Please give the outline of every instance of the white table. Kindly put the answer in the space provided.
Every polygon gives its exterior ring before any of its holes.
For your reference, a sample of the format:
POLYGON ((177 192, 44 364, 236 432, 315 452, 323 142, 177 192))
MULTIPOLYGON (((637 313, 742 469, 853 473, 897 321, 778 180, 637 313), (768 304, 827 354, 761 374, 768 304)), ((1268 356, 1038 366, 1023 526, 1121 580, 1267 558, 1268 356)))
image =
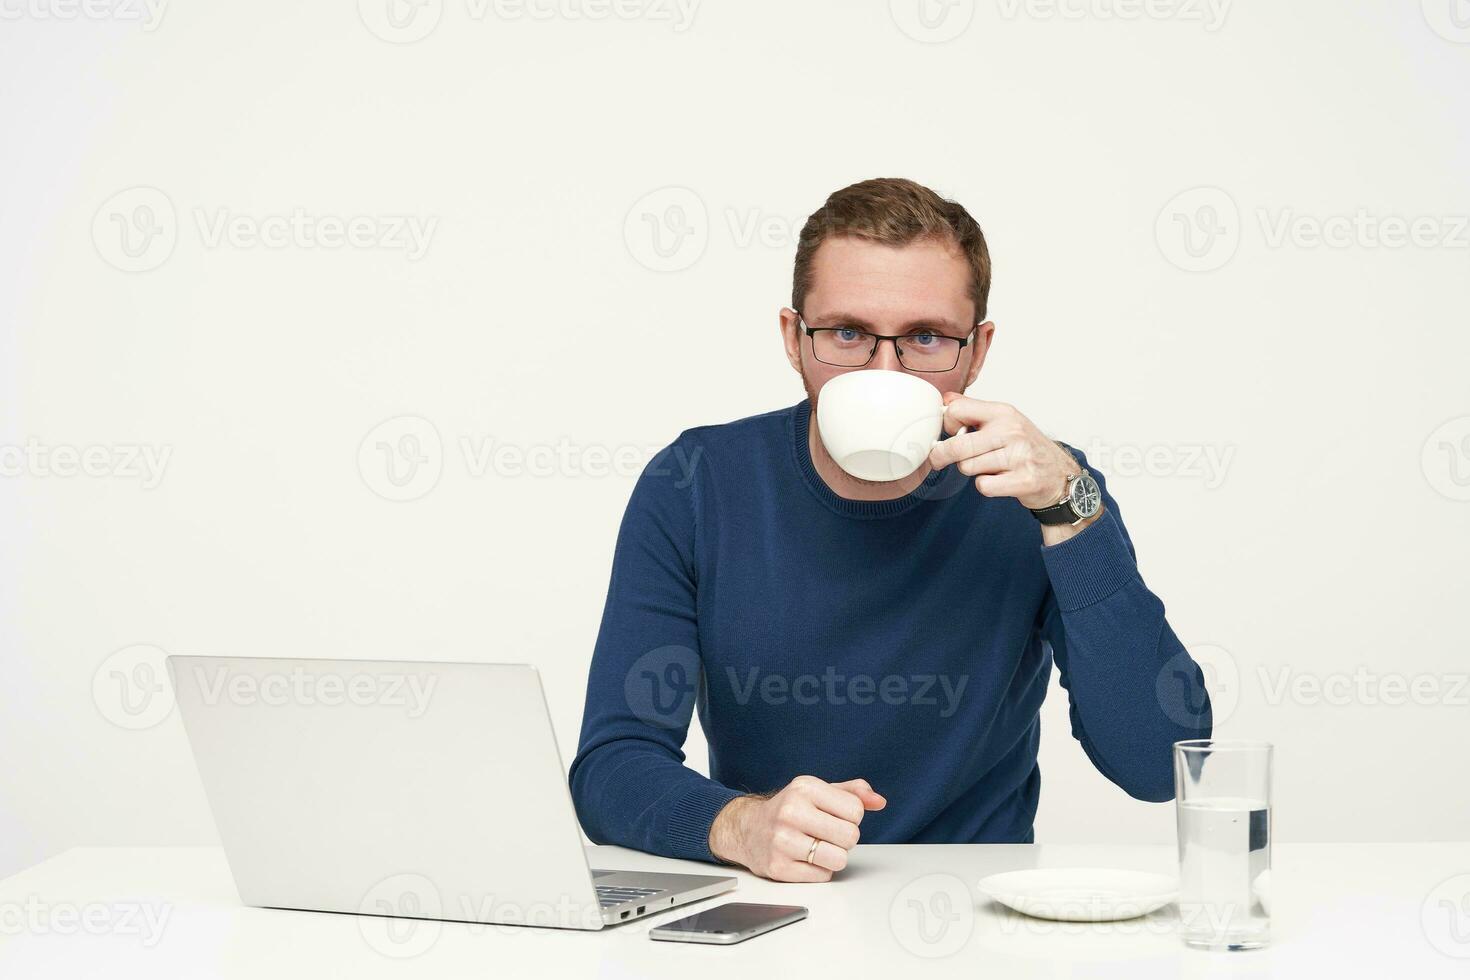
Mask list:
MULTIPOLYGON (((1273 848, 1273 945, 1267 950, 1218 954, 1187 949, 1177 937, 1173 906, 1144 920, 1083 926, 1029 919, 995 906, 976 892, 974 882, 992 872, 1029 867, 1094 865, 1174 872, 1172 846, 986 845, 860 846, 840 880, 820 885, 773 884, 742 873, 737 891, 691 908, 737 900, 806 905, 810 919, 733 947, 656 943, 646 937, 650 926, 687 914, 681 909, 592 933, 254 909, 240 906, 221 850, 214 848, 77 848, 0 882, 0 977, 116 978, 469 977, 676 977, 686 980, 907 976, 911 973, 969 978, 1080 977, 1282 977, 1467 978, 1470 969, 1470 843, 1281 845, 1273 848)), ((593 866, 705 871, 709 868, 610 847, 589 848, 593 866)))

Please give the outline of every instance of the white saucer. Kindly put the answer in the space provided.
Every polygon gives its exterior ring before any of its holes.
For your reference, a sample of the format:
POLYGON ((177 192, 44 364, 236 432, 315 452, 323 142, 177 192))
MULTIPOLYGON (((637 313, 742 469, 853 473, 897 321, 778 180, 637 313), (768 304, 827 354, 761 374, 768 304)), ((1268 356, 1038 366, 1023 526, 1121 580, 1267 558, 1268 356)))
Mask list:
POLYGON ((1134 918, 1154 911, 1177 899, 1178 881, 1170 876, 1130 870, 1101 868, 1046 868, 1007 872, 989 876, 977 882, 979 889, 994 900, 1029 916, 1062 921, 1095 922, 1134 918))

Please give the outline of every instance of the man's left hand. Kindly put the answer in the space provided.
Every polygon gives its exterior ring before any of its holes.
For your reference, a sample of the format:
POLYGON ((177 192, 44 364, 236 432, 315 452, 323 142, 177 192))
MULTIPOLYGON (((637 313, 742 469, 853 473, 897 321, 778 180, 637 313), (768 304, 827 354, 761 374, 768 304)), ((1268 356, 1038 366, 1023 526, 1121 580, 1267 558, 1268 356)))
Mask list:
MULTIPOLYGON (((1029 509, 1042 509, 1062 501, 1070 478, 1082 472, 1079 464, 1067 450, 1041 432, 1028 418, 1009 404, 973 399, 954 392, 945 392, 944 428, 951 436, 933 447, 928 460, 936 470, 953 463, 962 474, 973 477, 977 491, 988 497, 1013 497, 1029 509), (958 434, 961 426, 970 426, 970 432, 958 434)), ((1043 526, 1043 534, 1048 544, 1066 539, 1096 519, 1096 515, 1076 526, 1043 526)))

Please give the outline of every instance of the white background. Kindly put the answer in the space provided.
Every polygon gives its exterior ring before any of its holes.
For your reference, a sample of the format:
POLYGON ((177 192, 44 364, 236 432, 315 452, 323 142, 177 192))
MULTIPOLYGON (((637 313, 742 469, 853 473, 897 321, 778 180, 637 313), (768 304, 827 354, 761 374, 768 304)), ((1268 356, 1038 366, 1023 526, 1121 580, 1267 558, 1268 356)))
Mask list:
MULTIPOLYGON (((1429 840, 1470 838, 1464 602, 1470 507, 1470 336, 1465 329, 1470 260, 1470 10, 1446 0, 1387 4, 1279 3, 994 3, 831 3, 622 1, 617 8, 429 1, 391 26, 386 2, 269 3, 70 7, 65 0, 0 1, 0 503, 0 747, 0 874, 77 844, 213 842, 215 833, 176 713, 119 683, 166 653, 526 660, 542 667, 565 760, 570 761, 618 523, 638 466, 682 429, 791 405, 803 395, 780 350, 775 311, 788 300, 796 230, 831 190, 867 176, 911 176, 964 203, 985 227, 995 261, 996 347, 972 394, 1013 402, 1055 435, 1094 452, 1176 631, 1210 668, 1222 733, 1278 743, 1276 831, 1283 840, 1429 840), (368 244, 329 247, 303 232, 266 245, 242 236, 298 209, 307 222, 367 219, 368 244), (100 447, 89 475, 60 475, 26 448, 100 447), (420 437, 418 481, 395 488, 378 444, 409 448, 420 437), (432 227, 424 254, 409 256, 390 232, 398 215, 432 227), (168 457, 159 479, 121 464, 132 446, 168 457), (512 470, 511 452, 565 454, 540 476, 512 470), (621 450, 625 473, 586 473, 621 450), (214 238, 222 217, 244 231, 214 238)), ((1069 734, 1060 689, 1044 708, 1039 841, 1172 841, 1172 806, 1134 802, 1095 773, 1069 734)))

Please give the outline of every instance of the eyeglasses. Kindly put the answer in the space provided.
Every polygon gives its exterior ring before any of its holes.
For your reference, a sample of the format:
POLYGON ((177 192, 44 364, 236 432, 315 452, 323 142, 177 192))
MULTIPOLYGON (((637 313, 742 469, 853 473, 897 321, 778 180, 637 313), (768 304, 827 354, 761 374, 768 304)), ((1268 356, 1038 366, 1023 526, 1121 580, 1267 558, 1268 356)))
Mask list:
POLYGON ((822 363, 842 367, 862 367, 871 361, 881 340, 892 341, 899 360, 905 369, 917 372, 942 372, 951 370, 957 365, 961 350, 968 345, 974 335, 974 329, 963 338, 957 338, 929 329, 919 329, 903 335, 878 335, 857 327, 847 326, 812 328, 806 324, 802 315, 798 313, 799 328, 811 339, 814 356, 822 363))

